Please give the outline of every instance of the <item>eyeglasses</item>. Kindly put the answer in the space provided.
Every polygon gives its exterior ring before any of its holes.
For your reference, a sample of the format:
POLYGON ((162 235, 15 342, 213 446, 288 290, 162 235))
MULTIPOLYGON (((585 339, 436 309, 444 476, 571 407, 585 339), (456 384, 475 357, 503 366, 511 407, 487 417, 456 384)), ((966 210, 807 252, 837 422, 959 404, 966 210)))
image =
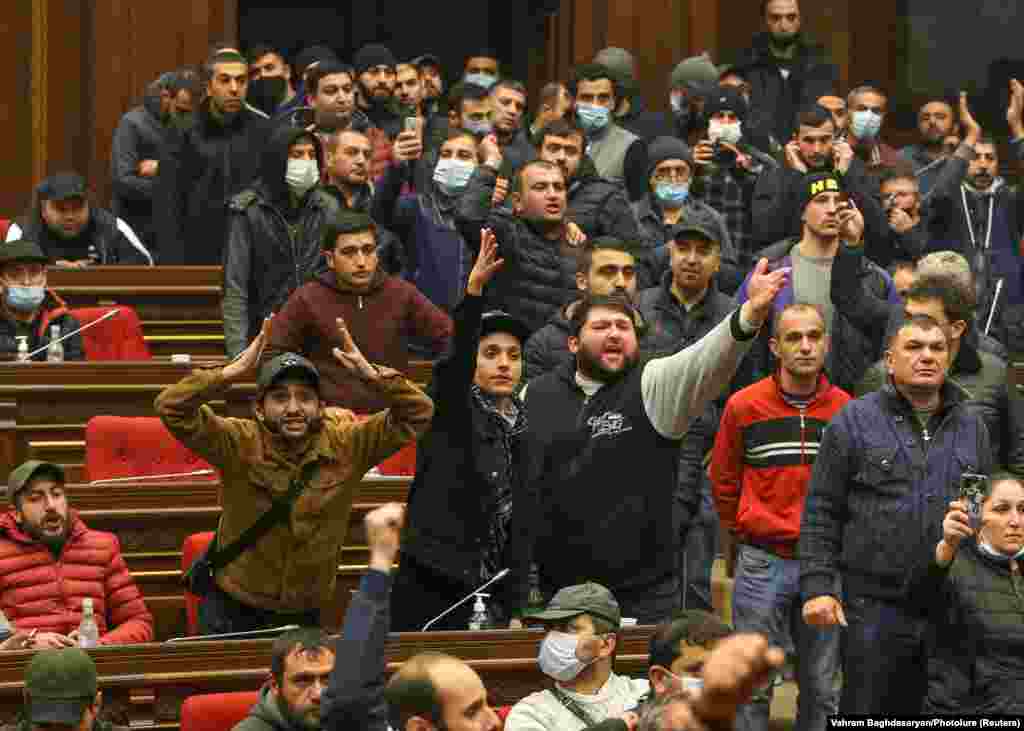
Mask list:
POLYGON ((656 170, 652 176, 652 179, 657 182, 669 182, 674 180, 684 182, 690 178, 690 171, 685 168, 668 168, 670 169, 656 170))

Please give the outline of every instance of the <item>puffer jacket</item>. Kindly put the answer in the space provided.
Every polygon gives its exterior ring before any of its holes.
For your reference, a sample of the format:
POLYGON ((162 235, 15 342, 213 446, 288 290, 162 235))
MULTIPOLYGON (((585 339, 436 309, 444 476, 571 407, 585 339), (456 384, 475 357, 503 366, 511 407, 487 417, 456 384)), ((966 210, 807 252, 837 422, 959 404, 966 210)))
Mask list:
MULTIPOLYGON (((826 357, 825 370, 830 382, 848 393, 853 393, 857 383, 868 369, 881 355, 877 342, 857 326, 847 311, 837 306, 833 312, 830 350, 826 357)), ((898 300, 891 278, 886 272, 863 256, 859 261, 857 281, 875 299, 897 304, 898 300)), ((762 328, 758 337, 758 343, 751 351, 744 364, 746 386, 775 372, 777 366, 769 348, 770 328, 762 328)), ((790 252, 799 239, 787 239, 763 250, 762 256, 768 258, 770 270, 792 266, 790 252)), ((794 302, 794 287, 791 279, 775 299, 773 305, 773 316, 794 302)), ((746 299, 746 281, 737 292, 737 303, 742 304, 746 299)))
POLYGON ((83 599, 91 596, 101 644, 125 644, 149 642, 153 639, 153 620, 122 556, 119 541, 113 534, 89 529, 73 510, 69 512, 70 533, 58 557, 49 548, 24 532, 17 522, 13 510, 0 515, 0 606, 17 629, 70 634, 81 623, 83 599))
MULTIPOLYGON (((644 258, 639 263, 638 286, 643 289, 658 286, 664 274, 670 270, 670 255, 668 246, 673 226, 665 224, 661 211, 652 194, 648 194, 631 205, 638 224, 640 234, 644 244, 644 258)), ((719 274, 715 276, 722 291, 732 294, 747 272, 740 270, 739 256, 722 215, 706 204, 693 198, 688 198, 679 223, 693 222, 708 227, 718 235, 721 262, 719 274)))
POLYGON ((576 300, 557 310, 551 317, 548 323, 531 335, 524 348, 524 365, 523 382, 553 370, 563 363, 572 361, 574 357, 568 349, 568 339, 571 334, 570 319, 574 306, 580 301, 576 300))
POLYGON ((639 292, 637 305, 646 325, 644 351, 653 357, 672 354, 687 347, 704 336, 735 309, 734 299, 719 291, 712 281, 704 299, 699 305, 688 311, 679 302, 671 291, 673 278, 670 270, 664 274, 659 285, 639 292))
POLYGON ((242 351, 259 330, 263 319, 280 308, 294 291, 327 268, 322 253, 322 234, 327 221, 340 210, 339 200, 319 186, 312 188, 296 206, 285 180, 289 147, 300 137, 312 138, 320 168, 324 166, 324 156, 318 137, 296 128, 282 126, 275 131, 262 154, 260 179, 250 188, 233 197, 229 204, 228 238, 225 251, 223 312, 226 353, 230 358, 242 351))
POLYGON ((292 504, 289 521, 275 525, 244 553, 215 574, 219 588, 248 606, 281 612, 304 612, 316 610, 333 600, 337 578, 338 557, 345 540, 354 493, 366 472, 427 431, 433 412, 432 400, 401 375, 386 375, 369 385, 390 408, 354 425, 351 420, 325 416, 320 428, 298 445, 286 445, 257 420, 219 417, 208 403, 222 397, 226 387, 222 369, 198 370, 163 391, 156 399, 155 411, 174 437, 222 473, 222 512, 217 531, 218 545, 229 545, 271 507, 272 502, 286 495, 293 480, 308 475, 308 485, 292 504))
POLYGON ((927 433, 922 431, 910 403, 889 383, 880 390, 849 402, 832 418, 822 437, 803 512, 797 553, 801 561, 801 593, 805 601, 818 596, 834 595, 840 576, 847 599, 861 597, 896 602, 907 600, 907 578, 926 568, 942 535, 942 525, 949 503, 958 497, 960 478, 964 472, 990 474, 993 467, 988 435, 983 421, 965 409, 958 391, 947 382, 942 388, 940 409, 929 420, 927 433))
POLYGON ((567 193, 567 219, 573 222, 591 239, 601 236, 613 236, 627 243, 639 243, 640 232, 624 188, 621 184, 599 176, 590 158, 584 155, 574 178, 570 183, 567 193))
POLYGON ((569 246, 563 235, 559 240, 548 240, 531 224, 503 209, 491 209, 491 200, 496 180, 496 171, 486 166, 478 166, 456 206, 456 222, 464 240, 474 253, 479 250, 481 228, 489 227, 495 234, 499 247, 499 254, 506 262, 485 290, 484 294, 488 309, 501 309, 518 318, 533 332, 542 328, 554 312, 579 294, 575 279, 578 257, 577 251, 569 246))
POLYGON ((979 550, 975 541, 969 539, 962 544, 953 562, 944 569, 933 562, 920 578, 912 582, 910 595, 921 610, 930 613, 937 645, 929 661, 928 694, 924 710, 925 714, 1024 714, 1024 581, 1020 574, 1020 560, 1015 571, 1009 563, 997 560, 979 550))
MULTIPOLYGON (((946 380, 960 391, 967 411, 980 417, 986 425, 991 445, 993 464, 1024 476, 1024 415, 1020 398, 1011 399, 1008 390, 1006 361, 993 354, 977 349, 975 336, 963 339, 957 356, 946 380)), ((867 372, 855 389, 855 395, 860 396, 881 388, 887 382, 883 362, 877 362, 867 372)))
POLYGON ((26 218, 17 222, 22 230, 21 238, 36 242, 51 262, 59 260, 88 260, 97 265, 154 265, 151 254, 128 226, 109 211, 97 206, 90 206, 90 220, 78 235, 71 239, 62 238, 54 234, 42 219, 38 199, 33 209, 26 218))
MULTIPOLYGON (((64 301, 51 290, 47 290, 46 295, 27 333, 21 331, 15 321, 5 316, 0 316, 0 360, 14 360, 17 352, 17 336, 26 335, 29 353, 48 345, 51 339, 51 326, 55 325, 59 326, 61 335, 66 335, 80 327, 79 321, 71 315, 64 301)), ((85 359, 84 344, 80 332, 62 341, 65 361, 80 361, 85 359)), ((43 350, 32 358, 33 361, 45 361, 47 353, 43 350)))

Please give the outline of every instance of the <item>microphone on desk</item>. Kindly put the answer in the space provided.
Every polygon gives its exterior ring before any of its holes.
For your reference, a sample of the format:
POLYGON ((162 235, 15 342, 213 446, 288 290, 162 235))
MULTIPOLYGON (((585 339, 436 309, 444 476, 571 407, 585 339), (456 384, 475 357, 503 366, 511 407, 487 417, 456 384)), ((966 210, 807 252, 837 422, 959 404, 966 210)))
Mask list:
POLYGON ((50 344, 62 342, 67 339, 79 333, 119 314, 121 309, 112 309, 99 318, 78 328, 43 346, 29 353, 27 359, 47 350, 50 344))
POLYGON ((128 476, 115 478, 108 478, 90 481, 89 485, 98 485, 123 482, 132 482, 152 480, 156 480, 173 479, 214 474, 216 470, 210 469, 202 469, 189 472, 151 475, 128 476))
POLYGON ((178 637, 165 640, 163 644, 176 644, 192 642, 252 639, 262 639, 276 637, 286 632, 300 629, 300 625, 292 624, 247 631, 241 631, 225 633, 178 637))
POLYGON ((420 631, 425 632, 435 623, 491 585, 503 578, 511 571, 507 568, 498 572, 497 574, 463 598, 429 621, 420 631))

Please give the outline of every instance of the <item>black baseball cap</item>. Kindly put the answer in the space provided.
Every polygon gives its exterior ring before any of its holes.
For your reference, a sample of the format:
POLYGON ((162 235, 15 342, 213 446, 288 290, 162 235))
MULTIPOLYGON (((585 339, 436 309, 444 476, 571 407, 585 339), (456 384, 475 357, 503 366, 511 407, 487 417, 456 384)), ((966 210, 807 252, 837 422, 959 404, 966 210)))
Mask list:
POLYGON ((529 328, 519 319, 504 311, 494 310, 483 314, 481 318, 481 328, 480 337, 482 338, 497 332, 509 333, 525 344, 531 334, 529 328))
POLYGON ((51 200, 60 201, 75 198, 85 198, 87 194, 86 183, 82 176, 73 172, 62 172, 54 175, 44 180, 36 187, 40 200, 51 200))
POLYGON ((432 65, 438 67, 442 66, 440 59, 436 54, 427 53, 413 58, 410 62, 413 66, 420 67, 426 65, 432 65))
POLYGON ((318 370, 312 362, 300 355, 293 353, 283 353, 269 361, 261 367, 257 382, 258 388, 261 393, 274 385, 281 379, 287 375, 297 375, 310 381, 319 393, 320 383, 320 375, 318 370))
POLYGON ((711 227, 699 222, 693 221, 676 225, 670 229, 670 234, 671 240, 676 241, 694 236, 698 236, 715 244, 719 244, 719 234, 711 227))

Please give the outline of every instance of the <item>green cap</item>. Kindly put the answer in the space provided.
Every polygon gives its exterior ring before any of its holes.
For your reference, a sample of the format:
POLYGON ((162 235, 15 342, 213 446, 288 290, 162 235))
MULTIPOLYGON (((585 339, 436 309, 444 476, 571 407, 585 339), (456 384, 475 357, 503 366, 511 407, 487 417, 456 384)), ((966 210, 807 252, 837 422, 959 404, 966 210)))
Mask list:
POLYGON ((34 242, 23 239, 19 239, 5 243, 0 243, 0 266, 8 263, 19 262, 30 262, 46 264, 49 260, 38 245, 34 242))
POLYGON ((313 386, 319 391, 320 376, 316 367, 307 359, 295 353, 283 353, 263 365, 259 372, 257 384, 261 393, 273 385, 288 371, 296 371, 296 374, 311 381, 313 386))
POLYGON ((65 473, 59 465, 38 460, 29 460, 19 466, 9 474, 6 496, 9 501, 13 501, 15 494, 25 487, 39 472, 43 471, 51 473, 61 485, 65 483, 65 473))
POLYGON ((29 696, 28 717, 33 724, 55 723, 77 726, 81 720, 84 709, 94 702, 97 691, 97 672, 94 662, 85 651, 76 648, 42 650, 31 659, 25 670, 25 687, 29 696))
POLYGON ((523 615, 527 618, 548 621, 566 620, 584 614, 604 619, 618 628, 621 624, 621 612, 618 602, 606 587, 592 582, 571 586, 560 589, 551 600, 546 608, 540 612, 523 615))

